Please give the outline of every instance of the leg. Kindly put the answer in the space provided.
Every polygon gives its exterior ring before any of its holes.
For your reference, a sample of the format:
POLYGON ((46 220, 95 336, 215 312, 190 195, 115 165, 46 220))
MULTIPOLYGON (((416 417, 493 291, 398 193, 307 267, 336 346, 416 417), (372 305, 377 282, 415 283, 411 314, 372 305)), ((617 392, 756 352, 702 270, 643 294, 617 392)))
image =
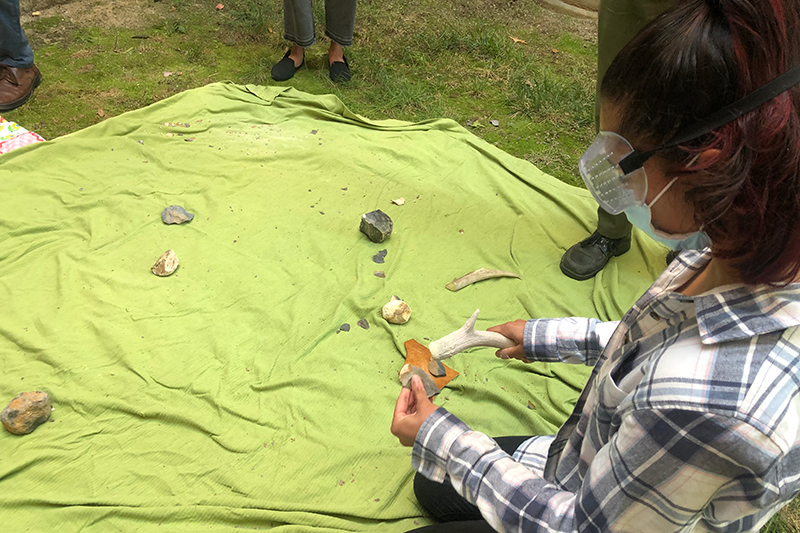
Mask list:
POLYGON ((284 0, 284 38, 301 48, 306 48, 311 46, 315 41, 314 21, 313 17, 312 0, 284 0))
POLYGON ((38 69, 34 64, 33 52, 26 36, 20 24, 20 7, 19 0, 0 0, 0 112, 10 111, 22 105, 29 99, 36 87, 41 83, 42 77, 38 69))
POLYGON ((284 0, 284 38, 293 44, 280 61, 272 67, 271 74, 273 79, 277 81, 284 81, 290 79, 304 64, 304 49, 314 43, 315 39, 312 0, 284 0))
POLYGON ((326 20, 326 34, 331 40, 329 51, 329 63, 330 79, 336 82, 348 81, 351 76, 348 62, 344 55, 343 47, 352 45, 356 12, 357 0, 325 0, 326 20))
POLYGON ((27 38, 20 24, 20 7, 19 0, 0 0, 0 63, 14 68, 29 68, 33 66, 34 60, 34 55, 27 38))
MULTIPOLYGON (((603 77, 617 53, 651 20, 674 4, 674 0, 600 0, 598 19, 598 58, 597 95, 599 95, 603 77)), ((603 269, 612 257, 624 254, 630 247, 630 234, 632 227, 624 214, 612 215, 598 208, 598 224, 597 231, 587 238, 569 248, 562 258, 560 266, 563 273, 569 277, 578 280, 590 279, 603 269)), ((596 96, 595 122, 596 130, 599 130, 600 99, 596 96)))
POLYGON ((343 47, 352 46, 356 14, 357 0, 325 0, 326 22, 326 35, 334 42, 343 47))
MULTIPOLYGON (((483 520, 480 512, 476 506, 470 503, 457 493, 448 480, 441 484, 429 480, 417 473, 414 480, 414 492, 421 505, 440 522, 445 522, 453 525, 430 526, 430 532, 445 533, 449 531, 482 532, 492 532, 492 528, 483 520), (459 525, 464 522, 475 522, 468 525, 471 529, 458 529, 459 525)), ((503 451, 512 455, 520 445, 530 438, 529 436, 497 437, 495 441, 503 451)), ((423 528, 418 532, 428 531, 429 528, 423 528)))

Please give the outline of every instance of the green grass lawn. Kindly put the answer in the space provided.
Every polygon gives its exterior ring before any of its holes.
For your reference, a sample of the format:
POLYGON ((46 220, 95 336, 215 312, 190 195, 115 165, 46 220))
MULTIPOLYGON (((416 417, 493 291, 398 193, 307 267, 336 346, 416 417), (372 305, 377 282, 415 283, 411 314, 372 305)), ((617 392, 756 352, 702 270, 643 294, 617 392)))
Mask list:
MULTIPOLYGON (((594 95, 596 71, 596 22, 576 19, 545 10, 532 0, 360 0, 354 46, 346 51, 353 74, 352 82, 335 86, 327 77, 327 42, 324 38, 307 52, 307 67, 285 84, 315 94, 334 93, 353 111, 373 119, 391 118, 416 121, 437 117, 450 117, 505 151, 529 161, 568 184, 582 185, 577 173, 577 160, 594 135, 594 95)), ((268 71, 284 54, 281 3, 273 0, 84 0, 70 9, 52 7, 24 24, 45 80, 28 104, 3 116, 52 139, 195 87, 226 79, 241 84, 273 84, 268 71)), ((763 533, 800 532, 800 505, 796 501, 764 527, 763 533)), ((317 21, 324 21, 323 2, 316 1, 317 21)), ((320 23, 316 32, 322 37, 324 29, 320 23)))

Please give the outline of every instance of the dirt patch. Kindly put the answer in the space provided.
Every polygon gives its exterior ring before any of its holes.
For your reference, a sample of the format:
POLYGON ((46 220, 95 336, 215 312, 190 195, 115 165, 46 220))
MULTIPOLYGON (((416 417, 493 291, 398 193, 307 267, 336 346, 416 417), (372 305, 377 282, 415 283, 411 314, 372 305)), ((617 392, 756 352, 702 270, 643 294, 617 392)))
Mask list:
MULTIPOLYGON (((159 17, 163 8, 159 5, 147 0, 81 0, 64 3, 59 0, 39 0, 38 4, 56 4, 39 10, 40 16, 34 18, 29 11, 24 12, 22 19, 23 24, 39 17, 61 16, 66 23, 88 27, 140 29, 152 25, 159 17)), ((29 5, 36 5, 38 2, 29 2, 29 5)))

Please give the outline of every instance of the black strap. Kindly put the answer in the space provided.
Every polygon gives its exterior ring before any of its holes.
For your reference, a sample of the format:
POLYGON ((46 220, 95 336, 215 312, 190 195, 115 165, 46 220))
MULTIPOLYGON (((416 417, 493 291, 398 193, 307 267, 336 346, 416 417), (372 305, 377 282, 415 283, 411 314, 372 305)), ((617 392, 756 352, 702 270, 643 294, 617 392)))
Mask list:
POLYGON ((797 65, 744 97, 712 114, 706 118, 679 130, 665 145, 645 152, 639 152, 635 150, 623 159, 619 164, 621 170, 627 174, 639 168, 653 155, 659 151, 680 145, 706 134, 750 112, 784 92, 800 82, 800 65, 797 65))

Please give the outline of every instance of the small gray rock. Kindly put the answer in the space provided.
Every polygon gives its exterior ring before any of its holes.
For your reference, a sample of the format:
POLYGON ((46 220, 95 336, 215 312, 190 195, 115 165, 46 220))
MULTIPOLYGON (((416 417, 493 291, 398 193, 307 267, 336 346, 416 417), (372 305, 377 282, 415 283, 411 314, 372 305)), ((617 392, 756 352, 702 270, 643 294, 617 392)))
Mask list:
POLYGON ((426 394, 429 398, 440 393, 441 389, 436 384, 431 376, 426 372, 420 368, 415 366, 410 366, 410 371, 402 377, 402 384, 404 388, 411 389, 411 379, 413 375, 418 375, 422 380, 426 394))
POLYGON ((340 331, 344 331, 346 332, 350 331, 351 326, 347 323, 345 323, 341 325, 339 329, 340 331))
POLYGON ((393 228, 393 224, 391 218, 380 210, 376 210, 362 215, 359 229, 363 233, 372 241, 378 243, 382 242, 390 236, 393 228))
POLYGON ((383 264, 386 256, 388 252, 387 249, 380 250, 377 254, 372 257, 373 262, 379 264, 383 264))
POLYGON ((194 218, 194 214, 188 212, 182 207, 178 205, 171 205, 163 210, 161 214, 162 221, 166 224, 179 224, 190 221, 194 218))
POLYGON ((446 370, 444 366, 441 362, 432 358, 428 366, 428 369, 431 374, 436 377, 442 377, 446 375, 446 370))
POLYGON ((31 433, 40 425, 46 422, 50 417, 52 410, 52 405, 48 394, 40 391, 33 392, 24 392, 14 398, 0 414, 0 419, 5 429, 14 434, 19 435, 23 435, 31 433))
POLYGON ((362 328, 366 330, 370 329, 369 328, 369 324, 367 320, 365 319, 361 319, 357 321, 357 325, 362 328))
POLYGON ((385 278, 385 272, 383 271, 375 271, 374 274, 377 277, 381 278, 385 278))

